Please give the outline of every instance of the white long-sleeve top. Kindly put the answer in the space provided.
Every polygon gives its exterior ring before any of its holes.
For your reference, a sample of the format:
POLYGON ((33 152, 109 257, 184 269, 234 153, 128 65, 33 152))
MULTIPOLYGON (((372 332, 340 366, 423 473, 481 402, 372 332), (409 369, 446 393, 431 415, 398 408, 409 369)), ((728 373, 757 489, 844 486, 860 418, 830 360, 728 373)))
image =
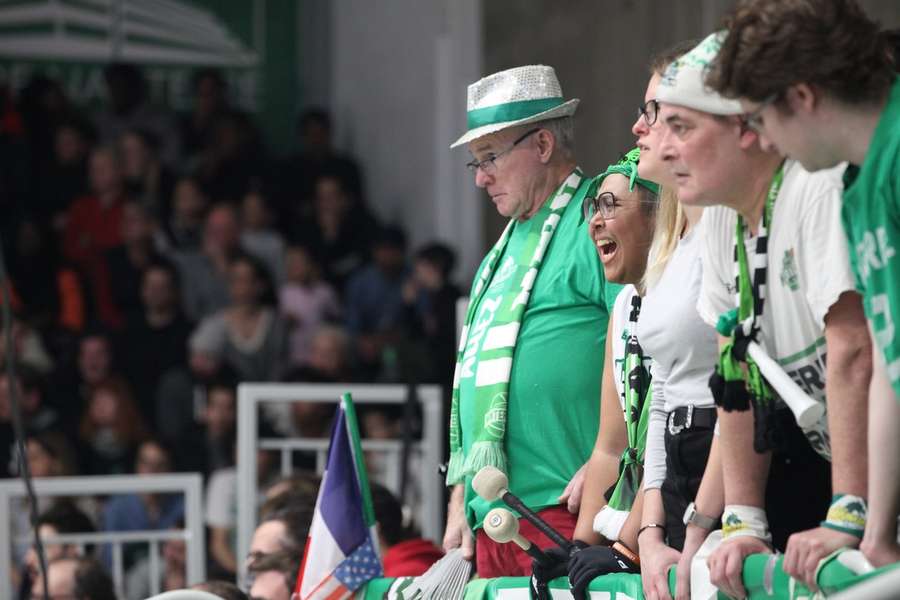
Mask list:
POLYGON ((666 475, 666 453, 664 441, 667 414, 677 408, 692 405, 696 408, 714 408, 714 402, 707 383, 718 359, 717 339, 715 329, 702 320, 696 308, 702 281, 701 249, 702 243, 702 230, 698 223, 679 242, 662 275, 654 287, 644 297, 638 327, 638 336, 647 355, 653 357, 652 365, 653 379, 651 409, 644 466, 644 489, 660 489, 666 475))

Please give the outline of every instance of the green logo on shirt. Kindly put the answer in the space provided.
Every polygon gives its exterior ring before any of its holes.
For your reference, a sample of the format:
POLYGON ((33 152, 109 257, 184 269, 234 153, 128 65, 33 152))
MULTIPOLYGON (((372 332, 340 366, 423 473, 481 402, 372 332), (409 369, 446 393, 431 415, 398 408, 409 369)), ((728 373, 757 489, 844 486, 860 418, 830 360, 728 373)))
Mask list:
POLYGON ((797 291, 799 287, 798 281, 798 277, 795 258, 795 253, 793 248, 792 248, 785 251, 782 262, 781 279, 781 283, 793 291, 797 291))

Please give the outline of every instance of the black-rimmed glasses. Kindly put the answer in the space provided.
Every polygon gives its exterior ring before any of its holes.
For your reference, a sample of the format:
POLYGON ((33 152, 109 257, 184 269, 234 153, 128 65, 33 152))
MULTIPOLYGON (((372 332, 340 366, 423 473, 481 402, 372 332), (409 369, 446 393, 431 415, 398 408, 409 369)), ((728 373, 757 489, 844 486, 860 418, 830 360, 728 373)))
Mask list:
POLYGON ((490 155, 488 158, 481 160, 474 160, 466 163, 466 167, 473 173, 480 169, 484 174, 491 175, 496 171, 496 166, 495 161, 502 156, 510 152, 520 143, 533 134, 539 131, 542 128, 534 128, 521 136, 514 141, 509 148, 498 153, 490 155))
POLYGON ((653 126, 658 119, 659 104, 656 99, 651 99, 638 107, 638 115, 643 118, 648 126, 653 126))
MULTIPOLYGON (((603 219, 608 220, 616 218, 617 209, 622 208, 622 202, 611 192, 604 192, 593 198, 585 198, 582 207, 585 220, 590 220, 594 214, 599 213, 603 219)), ((642 204, 656 204, 657 200, 650 200, 640 199, 638 202, 642 204)))

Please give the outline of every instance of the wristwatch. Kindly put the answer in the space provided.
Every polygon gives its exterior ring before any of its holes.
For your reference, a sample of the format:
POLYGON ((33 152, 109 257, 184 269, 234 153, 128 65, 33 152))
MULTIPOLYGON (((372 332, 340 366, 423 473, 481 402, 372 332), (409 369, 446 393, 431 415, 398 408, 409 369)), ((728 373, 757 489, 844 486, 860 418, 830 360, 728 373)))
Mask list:
POLYGON ((695 503, 691 502, 687 507, 683 517, 683 522, 686 526, 692 524, 701 528, 709 530, 712 530, 716 524, 717 519, 699 513, 696 509, 695 503))

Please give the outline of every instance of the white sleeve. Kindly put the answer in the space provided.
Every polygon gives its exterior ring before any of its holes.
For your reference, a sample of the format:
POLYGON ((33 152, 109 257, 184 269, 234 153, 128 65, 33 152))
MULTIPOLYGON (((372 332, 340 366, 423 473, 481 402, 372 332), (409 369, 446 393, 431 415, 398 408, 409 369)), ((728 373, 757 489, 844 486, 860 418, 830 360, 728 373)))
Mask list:
POLYGON ((716 326, 720 315, 734 307, 735 303, 733 293, 729 290, 733 283, 733 269, 734 219, 728 217, 734 212, 730 209, 719 206, 706 208, 700 223, 702 229, 698 231, 702 236, 701 250, 702 272, 702 280, 697 303, 697 309, 701 319, 712 327, 716 326))
POLYGON ((800 236, 797 246, 798 267, 806 298, 818 323, 824 328, 824 318, 842 293, 855 290, 855 283, 850 264, 848 243, 841 219, 841 188, 830 178, 812 178, 804 192, 816 197, 808 203, 808 209, 802 218, 800 236))
POLYGON ((220 357, 224 350, 227 340, 227 326, 224 318, 221 314, 217 313, 202 320, 193 332, 189 340, 189 350, 192 352, 200 352, 216 358, 220 357))
POLYGON ((236 495, 236 478, 232 468, 217 471, 212 474, 207 487, 206 508, 206 524, 212 527, 229 528, 235 525, 234 519, 231 513, 231 504, 236 495))
POLYGON ((652 392, 644 462, 644 490, 661 488, 666 475, 666 452, 664 439, 667 415, 665 411, 664 384, 666 376, 657 362, 652 361, 652 392))

